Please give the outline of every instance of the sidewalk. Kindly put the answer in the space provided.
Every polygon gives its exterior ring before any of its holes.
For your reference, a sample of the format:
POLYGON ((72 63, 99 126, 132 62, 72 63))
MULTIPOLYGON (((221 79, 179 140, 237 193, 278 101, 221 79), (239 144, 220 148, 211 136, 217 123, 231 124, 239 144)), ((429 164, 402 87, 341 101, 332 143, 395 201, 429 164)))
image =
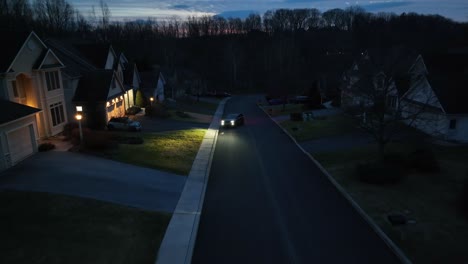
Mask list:
POLYGON ((205 192, 207 187, 213 154, 215 149, 220 120, 223 114, 225 103, 230 98, 224 98, 220 103, 213 117, 211 124, 206 133, 191 169, 180 198, 167 229, 159 250, 156 263, 160 264, 171 263, 169 264, 190 263, 192 256, 197 234, 200 217, 202 210, 205 192))

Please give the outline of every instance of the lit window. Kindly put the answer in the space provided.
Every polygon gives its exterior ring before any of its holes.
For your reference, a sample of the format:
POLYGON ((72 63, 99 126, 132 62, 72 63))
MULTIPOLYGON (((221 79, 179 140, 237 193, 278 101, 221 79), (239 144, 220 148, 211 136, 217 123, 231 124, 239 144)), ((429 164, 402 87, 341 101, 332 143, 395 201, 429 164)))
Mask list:
POLYGON ((57 102, 59 103, 51 104, 50 106, 50 110, 52 122, 53 126, 56 126, 60 124, 65 122, 65 118, 63 106, 62 102, 57 102))
POLYGON ((50 72, 45 72, 46 82, 47 86, 47 90, 50 91, 58 89, 62 88, 61 87, 59 79, 58 71, 52 71, 50 72))

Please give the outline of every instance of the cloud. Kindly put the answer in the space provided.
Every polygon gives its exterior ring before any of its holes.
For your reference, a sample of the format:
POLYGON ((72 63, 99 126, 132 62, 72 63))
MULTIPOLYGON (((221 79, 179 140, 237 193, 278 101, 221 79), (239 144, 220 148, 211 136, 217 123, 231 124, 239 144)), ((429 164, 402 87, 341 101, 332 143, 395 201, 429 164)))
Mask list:
POLYGON ((225 18, 227 18, 231 17, 244 19, 248 17, 251 14, 256 14, 260 13, 258 11, 250 10, 234 10, 230 11, 227 11, 219 13, 218 16, 225 18))
POLYGON ((169 8, 171 9, 175 9, 178 10, 183 9, 181 10, 186 9, 190 9, 192 8, 188 5, 184 4, 175 4, 177 5, 173 5, 169 8))
POLYGON ((370 1, 369 4, 362 5, 362 7, 371 12, 376 11, 381 11, 387 9, 405 6, 411 5, 412 3, 413 2, 405 1, 370 1))

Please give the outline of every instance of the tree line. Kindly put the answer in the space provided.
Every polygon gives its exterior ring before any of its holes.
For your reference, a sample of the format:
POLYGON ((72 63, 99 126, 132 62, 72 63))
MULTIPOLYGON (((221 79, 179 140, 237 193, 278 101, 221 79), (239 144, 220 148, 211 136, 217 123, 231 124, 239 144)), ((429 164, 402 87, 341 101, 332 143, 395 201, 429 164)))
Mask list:
POLYGON ((65 0, 0 0, 0 26, 3 31, 33 30, 41 36, 77 38, 91 41, 112 43, 113 46, 124 51, 127 56, 138 63, 138 67, 142 70, 149 68, 154 64, 158 64, 172 72, 178 71, 180 86, 185 72, 188 80, 193 79, 205 89, 212 90, 288 90, 292 92, 303 93, 316 85, 317 76, 324 71, 322 66, 327 62, 329 54, 339 54, 344 58, 335 60, 336 71, 342 70, 352 54, 373 47, 407 46, 423 52, 430 52, 446 50, 452 47, 468 46, 468 24, 456 22, 438 15, 421 15, 414 13, 405 13, 398 15, 391 13, 370 13, 358 6, 352 6, 345 9, 333 9, 322 12, 317 9, 280 9, 267 11, 263 14, 251 14, 245 19, 214 16, 193 16, 183 20, 177 17, 161 20, 150 18, 138 20, 112 21, 112 14, 107 4, 102 0, 97 3, 86 17, 65 0))

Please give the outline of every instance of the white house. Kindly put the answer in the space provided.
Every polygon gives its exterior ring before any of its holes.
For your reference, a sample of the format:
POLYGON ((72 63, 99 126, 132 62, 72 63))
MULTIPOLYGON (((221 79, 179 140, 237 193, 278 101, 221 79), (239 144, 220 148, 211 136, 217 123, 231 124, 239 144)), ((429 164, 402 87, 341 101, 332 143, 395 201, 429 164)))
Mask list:
POLYGON ((150 71, 140 72, 141 84, 141 89, 147 98, 153 98, 154 101, 159 102, 163 102, 165 99, 165 89, 166 81, 162 73, 158 70, 150 71))
POLYGON ((55 135, 63 131, 63 127, 67 121, 66 103, 64 93, 61 70, 65 66, 51 49, 33 32, 23 36, 17 34, 8 36, 4 35, 2 43, 3 54, 0 60, 0 93, 2 108, 0 128, 0 168, 6 168, 11 166, 37 151, 37 143, 38 139, 55 135))

